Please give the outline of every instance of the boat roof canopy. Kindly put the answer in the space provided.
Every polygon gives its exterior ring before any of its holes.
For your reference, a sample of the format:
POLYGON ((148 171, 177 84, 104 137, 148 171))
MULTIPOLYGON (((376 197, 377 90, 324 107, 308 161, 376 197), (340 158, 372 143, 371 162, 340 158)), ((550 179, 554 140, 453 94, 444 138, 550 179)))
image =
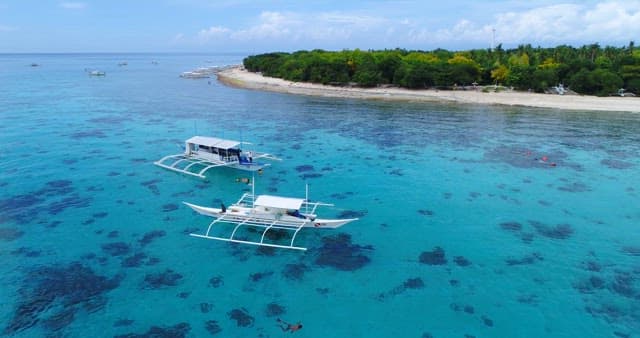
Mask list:
POLYGON ((186 141, 187 143, 194 144, 222 149, 230 149, 238 147, 242 143, 237 141, 232 140, 228 140, 211 137, 199 136, 194 136, 186 141))
POLYGON ((254 205, 274 208, 294 210, 299 210, 303 203, 304 203, 304 199, 292 198, 283 197, 267 195, 259 195, 254 202, 254 205))

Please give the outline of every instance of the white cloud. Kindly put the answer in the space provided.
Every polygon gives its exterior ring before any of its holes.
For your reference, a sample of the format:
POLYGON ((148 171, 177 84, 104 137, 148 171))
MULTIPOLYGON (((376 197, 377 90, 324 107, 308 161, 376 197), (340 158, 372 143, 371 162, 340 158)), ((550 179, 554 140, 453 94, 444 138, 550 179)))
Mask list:
POLYGON ((60 7, 65 9, 78 10, 84 9, 88 6, 85 3, 81 2, 63 2, 59 4, 60 7))
MULTIPOLYGON (((198 39, 203 42, 205 42, 210 39, 218 37, 225 37, 230 31, 230 29, 224 27, 216 26, 209 27, 211 28, 201 30, 198 34, 198 39)), ((182 34, 180 34, 180 39, 182 39, 182 34)))
POLYGON ((435 35, 435 41, 444 41, 449 40, 476 43, 483 43, 487 46, 491 40, 492 28, 496 29, 496 43, 502 43, 513 45, 524 43, 530 43, 534 45, 552 45, 569 43, 588 43, 599 42, 603 44, 614 44, 632 40, 640 35, 640 1, 631 1, 623 3, 614 1, 600 3, 590 7, 576 4, 559 4, 536 8, 520 12, 508 12, 497 14, 493 23, 474 23, 464 20, 459 21, 456 26, 438 31, 435 35))
POLYGON ((291 13, 269 12, 262 12, 258 20, 258 24, 247 28, 236 31, 231 34, 231 38, 235 40, 241 40, 245 41, 267 39, 297 39, 297 32, 304 32, 304 21, 300 19, 299 14, 291 13))
POLYGON ((261 45, 277 49, 287 46, 292 49, 301 48, 334 48, 339 45, 348 48, 418 48, 425 49, 442 47, 463 49, 490 47, 495 28, 495 44, 502 43, 509 48, 522 43, 547 46, 562 44, 585 44, 597 42, 606 45, 625 43, 640 36, 640 0, 624 1, 605 1, 597 3, 555 3, 518 11, 502 11, 488 19, 460 19, 447 27, 435 28, 433 22, 441 22, 437 14, 391 17, 385 11, 376 11, 382 15, 373 15, 363 12, 343 12, 337 11, 313 13, 265 11, 253 20, 253 24, 236 28, 216 26, 200 30, 193 40, 203 44, 228 43, 238 45, 261 45))

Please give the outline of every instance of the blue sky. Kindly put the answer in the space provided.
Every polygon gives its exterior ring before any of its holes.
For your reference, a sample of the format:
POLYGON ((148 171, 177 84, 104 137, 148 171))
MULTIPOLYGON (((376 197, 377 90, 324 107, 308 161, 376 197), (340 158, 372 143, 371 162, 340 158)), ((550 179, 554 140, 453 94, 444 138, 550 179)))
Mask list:
POLYGON ((546 47, 564 44, 579 46, 598 42, 602 45, 625 46, 632 40, 640 43, 640 0, 614 1, 565 1, 561 0, 501 1, 442 0, 438 1, 403 0, 392 1, 372 0, 296 0, 266 0, 260 1, 238 0, 131 0, 127 1, 109 0, 52 1, 47 0, 0 0, 0 53, 15 52, 245 52, 290 51, 319 48, 328 50, 401 48, 430 50, 437 48, 456 50, 491 47, 492 40, 509 49, 525 43, 546 47))

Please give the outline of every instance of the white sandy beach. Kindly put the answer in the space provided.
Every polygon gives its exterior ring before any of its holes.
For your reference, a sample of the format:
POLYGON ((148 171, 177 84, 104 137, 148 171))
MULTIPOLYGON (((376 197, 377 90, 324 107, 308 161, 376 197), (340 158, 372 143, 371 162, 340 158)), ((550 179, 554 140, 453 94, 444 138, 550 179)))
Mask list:
POLYGON ((452 91, 432 90, 413 90, 397 88, 357 88, 328 86, 316 84, 293 82, 280 79, 262 76, 261 74, 249 72, 239 66, 227 69, 218 73, 218 80, 227 85, 249 89, 264 90, 285 93, 318 96, 396 101, 435 102, 449 102, 465 104, 476 104, 520 106, 587 111, 615 111, 640 113, 640 97, 602 97, 575 95, 561 95, 528 93, 511 91, 493 92, 483 92, 479 90, 456 90, 452 91))

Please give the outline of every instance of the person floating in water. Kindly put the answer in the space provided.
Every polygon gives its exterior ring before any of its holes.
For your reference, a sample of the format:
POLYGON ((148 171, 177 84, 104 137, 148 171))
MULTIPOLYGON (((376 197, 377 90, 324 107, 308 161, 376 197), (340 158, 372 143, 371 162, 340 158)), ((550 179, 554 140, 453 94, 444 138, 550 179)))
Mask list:
POLYGON ((303 327, 301 323, 293 324, 288 323, 278 318, 277 321, 279 325, 283 332, 291 332, 291 333, 295 332, 299 330, 303 327))

